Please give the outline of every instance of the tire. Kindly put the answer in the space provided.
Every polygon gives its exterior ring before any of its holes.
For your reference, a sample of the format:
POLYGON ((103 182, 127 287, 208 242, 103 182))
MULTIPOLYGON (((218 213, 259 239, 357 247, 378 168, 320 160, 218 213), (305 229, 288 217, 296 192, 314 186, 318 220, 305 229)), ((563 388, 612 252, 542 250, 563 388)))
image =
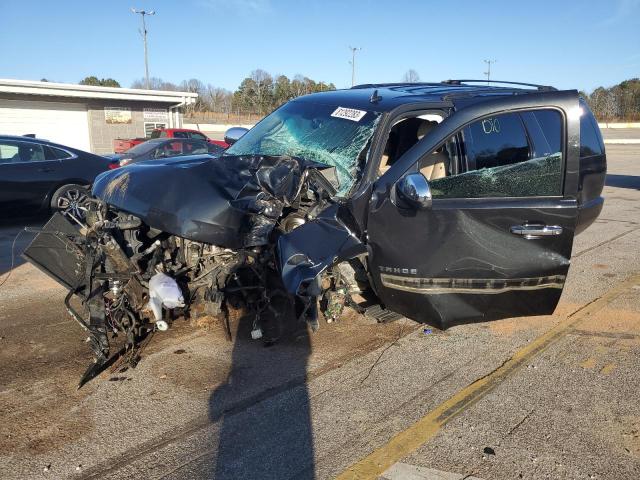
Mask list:
POLYGON ((88 199, 89 193, 88 189, 80 185, 74 184, 61 186, 53 195, 50 204, 52 213, 58 212, 69 218, 75 218, 80 221, 84 221, 86 213, 89 203, 88 199))

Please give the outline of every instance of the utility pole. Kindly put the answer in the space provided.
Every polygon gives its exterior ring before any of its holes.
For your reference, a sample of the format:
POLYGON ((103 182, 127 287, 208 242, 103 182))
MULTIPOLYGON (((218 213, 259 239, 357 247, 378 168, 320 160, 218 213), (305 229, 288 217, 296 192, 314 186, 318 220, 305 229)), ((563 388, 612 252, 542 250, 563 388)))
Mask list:
POLYGON ((152 11, 138 10, 131 7, 131 12, 135 14, 140 14, 142 19, 142 29, 140 32, 143 37, 144 47, 145 74, 145 81, 146 89, 150 89, 149 76, 148 62, 147 47, 147 32, 145 18, 146 15, 155 15, 155 11, 151 10, 152 11))
POLYGON ((353 47, 349 46, 348 48, 351 50, 352 56, 352 60, 349 62, 352 66, 352 88, 355 84, 355 57, 356 51, 360 51, 362 49, 358 47, 353 47))
POLYGON ((496 60, 490 60, 486 59, 482 61, 488 65, 487 71, 483 73, 487 76, 487 85, 489 85, 491 72, 491 65, 492 63, 496 63, 496 60))

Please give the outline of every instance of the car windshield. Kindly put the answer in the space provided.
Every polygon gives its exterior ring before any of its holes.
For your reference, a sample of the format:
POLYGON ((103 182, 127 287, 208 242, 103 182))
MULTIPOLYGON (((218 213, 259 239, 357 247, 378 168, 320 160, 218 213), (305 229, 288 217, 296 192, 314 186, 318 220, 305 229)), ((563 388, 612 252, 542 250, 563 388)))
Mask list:
POLYGON ((153 140, 147 141, 139 144, 131 148, 124 153, 128 156, 138 156, 143 155, 149 152, 153 149, 159 146, 163 143, 163 140, 160 141, 153 140))
POLYGON ((337 194, 343 196, 348 193, 358 176, 363 165, 371 138, 380 115, 378 112, 359 110, 333 105, 327 105, 302 101, 294 101, 286 104, 268 116, 226 150, 225 155, 283 155, 294 156, 335 167, 339 183, 337 194))

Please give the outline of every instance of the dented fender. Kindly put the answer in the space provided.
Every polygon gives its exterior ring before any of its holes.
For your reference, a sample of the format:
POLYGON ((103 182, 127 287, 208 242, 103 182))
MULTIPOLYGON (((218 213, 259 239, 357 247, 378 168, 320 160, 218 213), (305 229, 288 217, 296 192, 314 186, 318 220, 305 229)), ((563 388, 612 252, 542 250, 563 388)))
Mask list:
POLYGON ((316 278, 333 264, 356 257, 367 252, 366 246, 358 237, 353 229, 349 228, 344 218, 347 213, 342 205, 333 205, 326 209, 316 218, 300 226, 291 232, 280 237, 278 241, 277 250, 280 270, 285 288, 292 294, 301 295, 316 295, 320 293, 307 290, 317 283, 316 278))

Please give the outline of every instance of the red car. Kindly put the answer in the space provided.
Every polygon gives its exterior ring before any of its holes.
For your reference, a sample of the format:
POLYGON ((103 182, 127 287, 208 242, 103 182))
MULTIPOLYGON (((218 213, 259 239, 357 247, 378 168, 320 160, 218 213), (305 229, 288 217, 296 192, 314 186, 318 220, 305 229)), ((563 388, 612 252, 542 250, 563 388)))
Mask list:
POLYGON ((225 142, 211 139, 198 130, 185 129, 179 128, 164 128, 153 130, 150 138, 116 139, 114 141, 114 153, 123 153, 135 146, 150 139, 161 138, 187 138, 191 139, 204 140, 208 142, 219 146, 226 149, 229 145, 225 142))

